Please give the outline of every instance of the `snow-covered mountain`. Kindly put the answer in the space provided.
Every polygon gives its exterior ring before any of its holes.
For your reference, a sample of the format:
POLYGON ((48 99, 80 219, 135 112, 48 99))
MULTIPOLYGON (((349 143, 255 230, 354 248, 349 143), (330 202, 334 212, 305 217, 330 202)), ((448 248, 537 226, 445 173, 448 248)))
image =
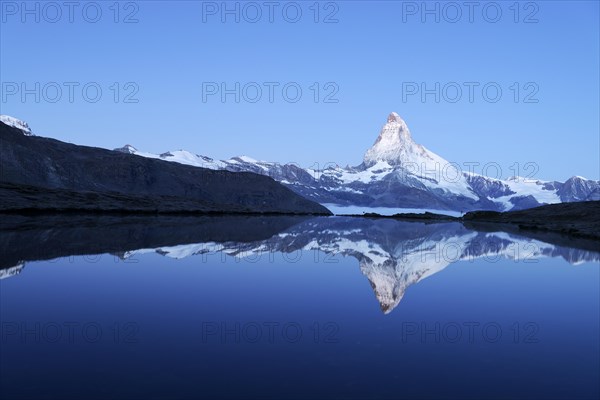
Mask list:
MULTIPOLYGON (((501 180, 461 170, 457 164, 448 161, 413 140, 407 123, 394 111, 388 117, 372 147, 365 153, 362 163, 354 167, 330 166, 324 169, 302 168, 295 164, 261 161, 245 156, 234 157, 227 160, 218 160, 183 150, 154 154, 141 151, 130 145, 114 150, 130 154, 216 170, 226 170, 236 172, 250 172, 269 176, 302 196, 333 208, 342 209, 349 207, 438 210, 459 213, 474 210, 486 210, 509 211, 562 202, 600 200, 600 182, 575 176, 564 182, 535 180, 519 177, 501 180)), ((0 121, 19 129, 26 135, 33 135, 27 123, 2 114, 0 121)))
POLYGON ((496 179, 464 171, 456 165, 414 142, 406 122, 395 112, 389 115, 374 144, 366 153, 361 164, 355 167, 345 167, 333 166, 323 169, 302 168, 294 164, 261 161, 245 156, 236 157, 226 160, 219 160, 182 150, 166 152, 160 155, 142 152, 129 145, 115 150, 137 155, 206 168, 234 171, 246 171, 270 176, 305 197, 323 204, 342 206, 381 207, 429 209, 463 212, 481 209, 503 211, 529 208, 544 204, 575 201, 600 200, 600 182, 575 176, 564 182, 534 180, 518 177, 505 180, 496 179))
POLYGON ((406 168, 414 168, 415 172, 423 172, 430 171, 434 172, 439 164, 446 165, 447 161, 413 141, 411 134, 404 120, 397 113, 393 112, 387 117, 387 122, 383 127, 377 139, 373 145, 366 153, 363 160, 365 166, 370 167, 380 162, 384 162, 390 165, 397 166, 402 165, 406 168))
POLYGON ((33 136, 33 134, 28 124, 25 122, 16 118, 6 115, 0 115, 0 122, 1 122, 7 125, 22 130, 25 135, 29 136, 33 136))

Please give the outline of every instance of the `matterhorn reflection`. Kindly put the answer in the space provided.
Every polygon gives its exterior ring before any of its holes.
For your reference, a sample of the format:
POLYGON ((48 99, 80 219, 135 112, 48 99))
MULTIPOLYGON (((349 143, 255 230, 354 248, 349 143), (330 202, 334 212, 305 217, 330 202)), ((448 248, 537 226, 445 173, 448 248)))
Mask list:
POLYGON ((65 220, 55 217, 31 219, 25 224, 23 219, 5 220, 0 226, 0 248, 3 256, 0 265, 0 278, 16 277, 26 265, 26 261, 45 260, 68 256, 111 253, 125 260, 144 253, 156 253, 176 259, 214 254, 248 258, 273 251, 285 254, 320 251, 333 256, 341 255, 355 258, 363 275, 368 279, 383 312, 388 313, 397 307, 409 287, 438 272, 457 261, 482 259, 493 262, 506 258, 524 262, 534 262, 541 257, 561 257, 571 264, 600 260, 598 252, 556 245, 518 235, 497 231, 482 232, 470 229, 457 222, 426 223, 401 221, 383 218, 319 217, 139 217, 81 217, 65 220))
MULTIPOLYGON (((232 256, 249 256, 266 251, 287 253, 318 250, 330 254, 354 257, 358 260, 360 269, 370 283, 384 313, 389 313, 400 303, 408 287, 442 270, 453 262, 480 259, 491 262, 496 262, 504 258, 526 263, 534 262, 543 257, 561 257, 571 264, 600 260, 600 253, 557 246, 536 240, 500 232, 479 232, 465 228, 462 224, 454 222, 446 223, 426 223, 381 219, 338 217, 312 219, 297 225, 264 241, 244 244, 237 243, 221 244, 217 247, 205 247, 194 253, 224 252, 232 256)), ((172 249, 159 249, 165 256, 180 256, 184 248, 172 249)))

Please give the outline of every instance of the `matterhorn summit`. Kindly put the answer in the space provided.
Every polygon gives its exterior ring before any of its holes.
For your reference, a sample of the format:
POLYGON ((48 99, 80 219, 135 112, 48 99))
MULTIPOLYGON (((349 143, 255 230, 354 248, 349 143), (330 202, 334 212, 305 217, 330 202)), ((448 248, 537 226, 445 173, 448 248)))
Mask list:
POLYGON ((368 167, 383 161, 393 166, 398 166, 405 164, 412 170, 420 170, 428 167, 439 168, 439 164, 448 164, 445 160, 413 141, 408 127, 404 120, 396 113, 392 112, 388 117, 386 123, 381 130, 374 144, 366 153, 364 157, 364 164, 368 167), (432 165, 438 162, 438 165, 432 165))
MULTIPOLYGON (((500 211, 515 210, 564 201, 580 201, 600 199, 600 181, 572 178, 564 183, 558 182, 532 181, 524 182, 520 179, 504 180, 488 177, 471 172, 463 171, 457 163, 448 161, 415 142, 405 121, 393 111, 388 116, 374 144, 365 154, 362 163, 353 167, 330 167, 322 169, 301 168, 294 164, 260 161, 244 156, 221 160, 213 159, 207 156, 180 150, 157 154, 141 152, 130 146, 115 150, 136 155, 205 168, 235 172, 251 172, 269 176, 302 196, 323 204, 346 207, 380 207, 443 210, 461 213, 472 210, 491 210, 500 211)), ((382 290, 378 293, 387 300, 381 302, 390 306, 401 297, 401 290, 392 287, 388 293, 382 290)))

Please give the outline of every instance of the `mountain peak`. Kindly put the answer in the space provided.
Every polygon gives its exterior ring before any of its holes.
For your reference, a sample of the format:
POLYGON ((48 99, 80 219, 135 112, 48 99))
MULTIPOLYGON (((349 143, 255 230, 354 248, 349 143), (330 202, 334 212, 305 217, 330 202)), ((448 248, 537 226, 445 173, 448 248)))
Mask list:
POLYGON ((404 122, 400 116, 396 112, 392 112, 388 115, 387 122, 389 123, 391 122, 404 123, 404 122))
POLYGON ((386 124, 382 128, 377 139, 373 145, 366 153, 364 159, 365 164, 370 165, 376 164, 379 161, 385 161, 393 165, 405 161, 410 161, 405 157, 407 153, 420 152, 420 146, 413 142, 409 129, 404 120, 396 113, 393 112, 388 115, 386 124))
POLYGON ((27 122, 18 119, 7 115, 0 115, 0 122, 1 122, 7 125, 18 129, 22 131, 24 135, 29 136, 33 136, 33 134, 27 122))
POLYGON ((126 144, 126 145, 120 148, 117 148, 113 150, 116 151, 129 154, 134 154, 138 151, 136 148, 129 144, 126 144))

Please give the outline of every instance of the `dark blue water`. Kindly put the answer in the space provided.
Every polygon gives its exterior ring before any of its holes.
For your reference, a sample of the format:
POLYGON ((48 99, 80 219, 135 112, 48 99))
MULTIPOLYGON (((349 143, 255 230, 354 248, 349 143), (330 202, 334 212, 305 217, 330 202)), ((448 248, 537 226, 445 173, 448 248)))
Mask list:
MULTIPOLYGON (((3 231, 5 257, 25 260, 3 270, 5 278, 0 281, 1 343, 0 362, 0 394, 2 398, 502 398, 597 398, 599 394, 600 354, 600 282, 598 253, 504 233, 478 233, 454 224, 429 225, 401 222, 326 218, 304 221, 238 241, 225 238, 186 242, 184 246, 135 246, 151 233, 134 224, 114 229, 115 237, 133 248, 74 256, 89 247, 101 248, 106 235, 102 228, 91 226, 83 232, 39 227, 15 237, 3 231), (81 238, 58 258, 51 236, 61 240, 70 235, 81 238), (14 243, 29 237, 23 253, 14 243), (32 244, 37 246, 36 261, 28 258, 32 244), (52 254, 53 260, 44 260, 43 254, 52 254), (127 241, 118 236, 127 231, 127 241)), ((186 225, 183 230, 196 229, 203 221, 186 225)))

